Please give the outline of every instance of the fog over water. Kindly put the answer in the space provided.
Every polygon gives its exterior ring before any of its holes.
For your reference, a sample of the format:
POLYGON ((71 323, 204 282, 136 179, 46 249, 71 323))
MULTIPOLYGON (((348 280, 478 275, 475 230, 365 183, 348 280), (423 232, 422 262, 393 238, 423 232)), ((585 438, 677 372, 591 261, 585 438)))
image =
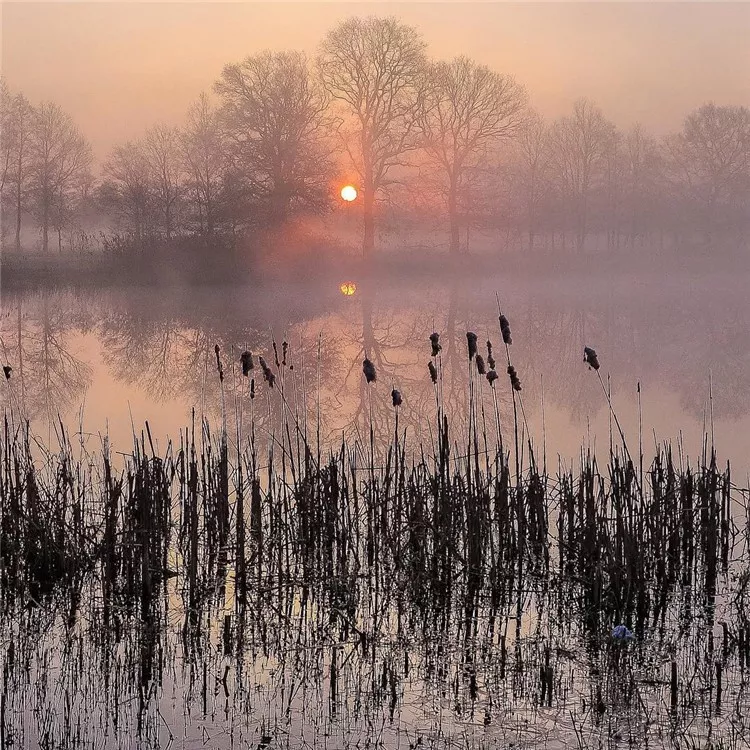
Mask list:
POLYGON ((3 2, 0 95, 0 409, 0 748, 403 748, 483 750, 490 747, 727 750, 748 746, 750 632, 750 3, 429 3, 3 2))
MULTIPOLYGON (((366 435, 370 396, 380 436, 387 442, 392 429, 391 388, 399 388, 405 397, 401 417, 410 437, 428 441, 435 417, 434 393, 427 369, 430 332, 441 333, 446 397, 458 428, 467 412, 467 331, 476 331, 483 350, 486 339, 501 345, 495 294, 499 294, 513 331, 512 358, 522 380, 524 405, 533 440, 541 452, 545 427, 548 459, 554 469, 558 452, 567 465, 585 445, 609 450, 609 411, 597 375, 583 363, 583 346, 596 348, 621 422, 632 447, 639 441, 637 387, 640 382, 644 447, 647 453, 656 442, 684 440, 684 451, 695 460, 713 411, 716 443, 723 461, 729 458, 742 477, 750 454, 750 310, 745 276, 718 271, 706 274, 675 271, 668 274, 603 274, 553 279, 522 275, 464 278, 453 281, 395 280, 386 285, 342 277, 328 283, 296 283, 158 290, 150 288, 5 293, 2 332, 6 358, 19 364, 3 394, 4 403, 21 403, 42 435, 51 429, 58 411, 71 429, 81 426, 94 445, 107 432, 119 450, 127 450, 146 419, 161 440, 189 425, 192 408, 217 424, 221 418, 221 398, 213 347, 218 344, 227 374, 225 385, 232 415, 235 403, 249 417, 248 382, 240 374, 239 355, 246 348, 273 363, 272 339, 289 342, 289 359, 298 369, 287 373, 287 391, 300 397, 304 376, 311 421, 317 409, 318 341, 320 337, 320 398, 324 440, 335 443, 343 435, 366 435), (377 364, 378 380, 368 397, 360 365, 366 353, 377 364), (346 297, 338 287, 352 281, 357 291, 346 297)), ((511 423, 510 388, 504 375, 497 385, 505 426, 511 423)), ((258 372, 258 404, 279 406, 279 388, 269 391, 258 372)), ((486 382, 481 384, 489 420, 492 409, 491 390, 486 382)))

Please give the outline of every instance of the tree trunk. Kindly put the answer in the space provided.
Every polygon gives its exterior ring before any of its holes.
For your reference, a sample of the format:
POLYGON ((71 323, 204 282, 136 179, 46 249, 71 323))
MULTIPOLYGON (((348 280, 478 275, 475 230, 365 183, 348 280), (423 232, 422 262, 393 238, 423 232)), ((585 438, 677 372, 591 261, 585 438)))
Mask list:
POLYGON ((21 248, 21 236, 22 188, 22 169, 23 165, 22 160, 22 149, 19 147, 18 169, 17 174, 16 197, 16 236, 15 240, 16 244, 16 248, 19 252, 21 248))
POLYGON ((583 183, 580 197, 579 210, 577 220, 577 248, 579 252, 583 251, 585 244, 587 229, 588 201, 589 183, 589 175, 585 173, 583 179, 583 183))
POLYGON ((371 184, 367 184, 363 192, 363 258, 368 261, 373 256, 375 248, 375 233, 374 210, 374 190, 371 184))
POLYGON ((457 205, 457 199, 458 187, 456 181, 452 179, 449 186, 448 207, 450 230, 450 241, 449 250, 451 255, 456 257, 460 252, 459 225, 459 221, 457 205))

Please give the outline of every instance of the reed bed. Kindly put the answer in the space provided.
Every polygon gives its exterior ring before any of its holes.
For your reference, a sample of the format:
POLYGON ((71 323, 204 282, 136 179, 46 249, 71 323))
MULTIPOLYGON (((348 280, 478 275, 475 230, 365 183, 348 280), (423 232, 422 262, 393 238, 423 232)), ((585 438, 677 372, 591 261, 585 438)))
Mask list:
MULTIPOLYGON (((464 427, 455 435, 442 396, 441 346, 436 332, 424 346, 435 394, 433 442, 413 446, 398 416, 405 394, 392 388, 391 441, 375 441, 370 405, 365 437, 325 445, 307 415, 315 412, 315 398, 295 374, 293 353, 286 343, 261 359, 258 383, 251 353, 215 353, 224 417, 217 431, 197 417, 160 452, 147 423, 127 455, 113 454, 106 440, 94 453, 75 446, 61 424, 55 448, 38 443, 19 414, 6 413, 0 444, 0 662, 0 750, 13 747, 71 748, 191 746, 199 740, 212 747, 496 747, 743 747, 750 736, 746 675, 750 669, 750 498, 708 447, 694 464, 664 445, 647 461, 632 458, 621 429, 605 466, 584 449, 578 466, 551 473, 537 459, 523 405, 521 376, 512 364, 510 322, 498 312, 506 363, 498 369, 491 342, 483 354, 474 333, 467 332, 468 389, 464 427), (510 390, 514 423, 503 424, 497 391, 510 390), (228 403, 224 397, 225 378, 248 379, 228 403)), ((363 362, 363 387, 372 388, 378 377, 372 360, 363 362)), ((596 353, 586 348, 608 400, 596 353)))

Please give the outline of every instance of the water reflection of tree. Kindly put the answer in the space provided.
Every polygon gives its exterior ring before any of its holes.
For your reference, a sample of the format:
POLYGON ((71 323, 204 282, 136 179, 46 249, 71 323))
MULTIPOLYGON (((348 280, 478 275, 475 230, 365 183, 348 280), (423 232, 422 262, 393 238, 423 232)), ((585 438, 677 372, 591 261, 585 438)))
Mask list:
POLYGON ((343 431, 365 437, 369 436, 370 424, 377 442, 392 440, 395 422, 391 393, 392 388, 401 391, 405 400, 401 408, 399 429, 419 430, 424 401, 424 381, 429 381, 425 364, 421 373, 416 366, 423 357, 426 364, 428 347, 426 330, 429 326, 429 314, 424 311, 390 307, 378 299, 370 285, 362 285, 358 300, 359 320, 342 320, 343 327, 341 351, 346 353, 346 369, 341 373, 339 382, 332 391, 330 404, 343 408, 346 415, 341 424, 343 431), (368 385, 361 369, 364 358, 371 359, 376 369, 378 380, 368 385))
POLYGON ((183 309, 176 315, 174 304, 160 310, 159 305, 124 306, 105 316, 99 326, 104 360, 117 380, 138 388, 155 400, 176 399, 216 423, 225 414, 230 433, 235 430, 237 417, 246 436, 250 431, 250 419, 254 419, 259 432, 265 434, 279 429, 284 412, 287 419, 316 420, 316 390, 310 386, 316 383, 319 353, 321 372, 326 375, 336 358, 337 344, 333 337, 320 337, 311 323, 290 318, 275 320, 275 329, 266 324, 257 308, 248 315, 254 325, 243 324, 244 315, 227 318, 223 308, 183 309), (253 352, 254 369, 246 379, 241 373, 240 357, 245 348, 253 352), (264 380, 258 357, 262 356, 277 377, 272 389, 264 380), (219 379, 215 349, 218 345, 224 380, 219 379), (250 380, 254 379, 255 403, 250 403, 250 380), (300 391, 304 380, 309 397, 302 401, 300 391), (282 351, 285 340, 288 346, 286 359, 282 351))
POLYGON ((540 381, 544 380, 546 400, 562 408, 578 423, 605 406, 598 380, 582 363, 583 345, 592 345, 599 351, 604 381, 609 375, 614 396, 633 405, 639 381, 645 392, 670 391, 677 393, 682 407, 695 419, 702 420, 707 406, 710 372, 712 377, 714 414, 717 418, 743 415, 750 409, 750 331, 745 310, 746 302, 731 294, 721 297, 710 295, 660 295, 657 291, 654 295, 599 295, 593 299, 575 299, 563 305, 553 301, 531 302, 516 315, 519 346, 515 349, 528 403, 539 404, 540 381))
MULTIPOLYGON (((221 295, 196 292, 176 297, 146 293, 79 295, 49 292, 37 296, 5 298, 2 332, 8 362, 14 369, 4 398, 14 397, 32 416, 48 418, 79 401, 91 376, 91 368, 75 350, 81 333, 92 332, 99 337, 104 362, 118 381, 137 387, 151 399, 173 398, 201 410, 213 420, 221 416, 222 392, 216 370, 214 347, 218 343, 225 369, 224 402, 232 425, 235 399, 247 419, 249 414, 248 381, 239 374, 239 354, 246 347, 263 356, 276 372, 272 334, 281 357, 282 340, 289 341, 288 366, 278 368, 276 389, 270 391, 256 368, 255 418, 279 424, 283 406, 280 389, 283 371, 288 409, 316 424, 320 373, 322 434, 330 438, 342 428, 368 436, 371 405, 377 440, 392 440, 394 415, 389 391, 395 386, 404 396, 399 425, 427 442, 435 424, 435 393, 427 370, 430 348, 428 337, 433 330, 441 334, 442 398, 458 439, 467 416, 467 329, 477 332, 482 352, 487 338, 493 340, 500 378, 496 384, 504 429, 512 421, 512 408, 497 317, 494 284, 500 288, 502 305, 513 330, 512 358, 522 380, 525 409, 538 440, 542 381, 546 403, 568 414, 577 425, 606 408, 597 377, 582 362, 583 345, 595 346, 600 355, 604 380, 611 374, 615 405, 634 410, 638 381, 644 391, 644 417, 648 423, 649 394, 672 391, 690 416, 700 422, 707 406, 709 371, 713 382, 713 410, 716 418, 739 417, 750 411, 750 328, 747 324, 747 302, 739 284, 727 284, 719 295, 708 284, 687 294, 676 283, 671 287, 653 281, 637 286, 623 280, 611 288, 567 282, 558 290, 539 282, 453 281, 445 284, 394 284, 392 288, 361 283, 355 297, 291 294, 272 305, 259 295, 223 290, 221 295), (378 370, 378 382, 367 389, 362 373, 362 361, 367 354, 378 370)), ((480 380, 486 410, 493 409, 489 386, 480 380)))
MULTIPOLYGON (((395 418, 390 392, 393 387, 400 390, 404 398, 399 417, 399 429, 407 429, 413 441, 428 441, 436 435, 437 395, 427 367, 431 352, 429 337, 433 331, 439 333, 442 350, 438 361, 441 373, 439 387, 440 401, 450 422, 452 438, 460 440, 468 414, 468 380, 470 371, 475 372, 475 362, 469 365, 466 332, 475 328, 484 332, 479 337, 484 342, 491 333, 485 323, 494 317, 477 317, 468 286, 454 280, 448 288, 438 286, 424 290, 412 300, 398 299, 394 304, 366 289, 359 301, 360 320, 347 326, 344 347, 348 366, 342 377, 336 396, 338 405, 344 405, 356 394, 344 429, 368 437, 371 418, 376 441, 392 442, 395 418), (377 368, 377 382, 368 386, 362 373, 362 360, 367 355, 377 368)), ((494 425, 494 405, 489 386, 483 378, 473 374, 477 387, 477 403, 480 416, 482 402, 487 410, 487 424, 494 425)), ((499 386, 496 392, 501 411, 507 418, 510 408, 510 396, 499 386)))
POLYGON ((7 316, 3 320, 4 356, 13 369, 5 396, 6 405, 20 409, 23 416, 31 420, 44 418, 50 426, 59 413, 63 413, 79 402, 91 380, 91 365, 76 354, 77 336, 89 327, 88 315, 77 306, 72 295, 58 295, 45 291, 34 297, 24 299, 19 295, 4 305, 7 316))
POLYGON ((192 399, 200 389, 200 378, 205 368, 205 355, 209 348, 205 330, 184 327, 176 318, 146 317, 129 310, 115 313, 104 318, 99 327, 103 359, 117 380, 132 385, 136 385, 156 400, 170 399, 179 394, 192 399))

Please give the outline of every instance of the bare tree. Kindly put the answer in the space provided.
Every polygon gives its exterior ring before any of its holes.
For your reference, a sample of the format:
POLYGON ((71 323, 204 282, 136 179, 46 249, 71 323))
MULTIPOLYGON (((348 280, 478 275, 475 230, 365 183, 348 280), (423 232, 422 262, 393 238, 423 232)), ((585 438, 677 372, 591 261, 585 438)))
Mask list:
POLYGON ((221 116, 229 146, 236 155, 235 161, 251 178, 265 204, 266 214, 272 224, 281 224, 296 210, 321 210, 326 204, 327 187, 330 168, 329 149, 324 141, 331 123, 326 114, 327 101, 323 91, 312 81, 305 56, 298 52, 265 53, 245 58, 242 63, 227 65, 215 87, 222 101, 221 116))
POLYGON ((424 44, 417 30, 393 18, 355 17, 343 22, 327 34, 322 43, 317 62, 319 74, 324 87, 335 100, 341 102, 354 125, 349 132, 345 122, 340 130, 348 153, 361 181, 364 222, 363 253, 366 258, 373 254, 375 243, 374 211, 376 195, 387 188, 389 171, 403 163, 404 153, 417 147, 416 113, 425 61, 424 44))
POLYGON ((624 201, 629 240, 631 245, 638 239, 642 240, 645 234, 652 227, 661 197, 663 158, 656 140, 645 132, 637 123, 626 135, 624 144, 626 163, 624 190, 624 201))
POLYGON ((203 92, 197 102, 192 105, 188 112, 187 123, 183 131, 182 148, 187 176, 188 194, 191 198, 197 214, 198 231, 203 235, 211 236, 215 233, 219 216, 219 201, 225 164, 224 145, 218 112, 211 104, 207 95, 203 92))
MULTIPOLYGON (((533 250, 537 233, 540 228, 542 212, 549 194, 550 164, 551 157, 549 128, 542 117, 533 110, 528 110, 512 144, 510 157, 511 167, 511 177, 526 227, 529 250, 533 250)), ((546 213, 551 214, 551 206, 546 205, 546 213)), ((548 221, 553 217, 548 216, 548 221)))
POLYGON ((160 125, 156 125, 147 131, 144 140, 144 148, 149 165, 151 189, 155 206, 160 216, 165 239, 170 242, 175 228, 175 215, 182 190, 183 167, 180 145, 180 134, 177 128, 160 125))
POLYGON ((151 190, 151 167, 146 147, 142 141, 131 141, 115 148, 104 166, 104 173, 107 179, 100 189, 101 200, 109 210, 114 210, 118 215, 119 221, 125 226, 137 245, 142 246, 151 233, 153 202, 151 190))
POLYGON ((4 207, 6 194, 5 189, 9 179, 13 162, 14 142, 13 97, 4 78, 0 77, 0 198, 0 206, 4 207))
POLYGON ((93 158, 89 143, 80 133, 77 128, 73 127, 65 133, 62 140, 57 168, 54 214, 54 225, 58 235, 58 250, 62 252, 62 231, 76 215, 79 208, 86 199, 93 181, 91 170, 93 158))
POLYGON ((572 116, 560 118, 554 125, 552 133, 553 148, 552 152, 558 187, 564 204, 572 212, 575 222, 576 243, 579 250, 583 249, 588 229, 589 200, 596 180, 601 174, 604 158, 614 132, 614 126, 607 121, 599 108, 587 99, 580 99, 575 102, 572 116))
POLYGON ((28 160, 33 110, 30 104, 22 94, 12 94, 4 79, 0 79, 0 96, 2 100, 0 107, 2 122, 0 126, 0 154, 1 164, 0 202, 3 212, 12 204, 15 216, 15 248, 20 251, 22 219, 29 180, 28 160))
POLYGON ((619 249, 621 236, 624 220, 623 214, 625 177, 627 168, 622 134, 613 129, 605 147, 602 160, 603 176, 602 190, 599 191, 599 204, 601 223, 600 228, 606 229, 607 241, 607 246, 609 250, 619 249))
POLYGON ((510 77, 499 74, 465 57, 458 57, 452 61, 432 63, 427 70, 425 91, 418 114, 424 149, 429 157, 439 166, 445 180, 445 195, 450 225, 450 253, 457 254, 460 248, 459 232, 460 196, 465 191, 467 174, 499 143, 515 134, 522 122, 526 100, 525 90, 510 77))
POLYGON ((42 104, 34 114, 31 144, 31 156, 30 171, 35 212, 41 227, 43 250, 47 252, 49 244, 49 229, 54 223, 60 231, 69 207, 72 192, 88 179, 92 162, 91 147, 68 115, 58 105, 46 102, 42 104))
POLYGON ((709 237, 717 227, 722 217, 729 219, 731 213, 746 211, 750 197, 750 108, 735 106, 718 106, 710 102, 691 113, 686 119, 681 133, 667 138, 665 142, 672 186, 682 198, 687 210, 697 209, 700 220, 709 237))

